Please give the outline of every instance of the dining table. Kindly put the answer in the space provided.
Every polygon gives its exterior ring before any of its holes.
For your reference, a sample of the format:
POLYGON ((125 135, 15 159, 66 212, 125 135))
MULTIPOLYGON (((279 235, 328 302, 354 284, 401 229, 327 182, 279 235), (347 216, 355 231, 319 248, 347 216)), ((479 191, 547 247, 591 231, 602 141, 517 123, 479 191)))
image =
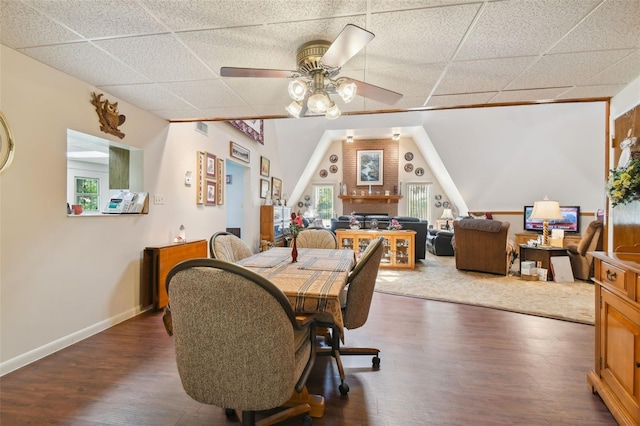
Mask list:
POLYGON ((273 282, 288 298, 296 314, 310 314, 329 315, 343 337, 342 292, 346 286, 349 273, 353 268, 356 262, 355 252, 350 249, 332 249, 298 248, 297 262, 292 262, 291 248, 276 247, 258 253, 241 260, 237 263, 257 273, 273 282))

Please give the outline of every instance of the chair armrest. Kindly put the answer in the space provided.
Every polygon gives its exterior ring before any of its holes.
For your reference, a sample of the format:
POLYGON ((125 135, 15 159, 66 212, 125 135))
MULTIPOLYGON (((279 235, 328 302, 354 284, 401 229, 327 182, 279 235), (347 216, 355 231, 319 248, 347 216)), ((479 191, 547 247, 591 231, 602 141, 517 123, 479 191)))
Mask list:
POLYGON ((578 254, 578 245, 576 244, 569 244, 565 247, 570 253, 574 254, 578 254))

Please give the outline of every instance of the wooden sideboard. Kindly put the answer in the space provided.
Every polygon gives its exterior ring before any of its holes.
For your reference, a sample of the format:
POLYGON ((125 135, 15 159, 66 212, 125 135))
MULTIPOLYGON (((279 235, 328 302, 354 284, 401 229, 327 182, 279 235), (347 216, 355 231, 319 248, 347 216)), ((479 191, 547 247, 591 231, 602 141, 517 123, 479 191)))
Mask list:
POLYGON ((206 240, 197 240, 184 243, 175 243, 167 245, 150 247, 145 247, 143 255, 143 264, 142 279, 145 284, 152 294, 152 301, 155 309, 163 309, 168 303, 168 295, 166 291, 165 283, 167 275, 171 268, 181 261, 194 258, 204 258, 208 257, 206 240))
POLYGON ((595 305, 595 355, 594 370, 588 373, 587 381, 594 393, 598 393, 618 423, 622 425, 638 425, 640 421, 640 253, 602 252, 593 252, 594 260, 595 305))
MULTIPOLYGON (((522 244, 527 244, 528 241, 532 239, 537 239, 540 234, 538 233, 526 232, 521 233, 517 233, 514 235, 516 247, 522 244)), ((581 235, 569 234, 565 233, 563 242, 563 246, 566 247, 570 244, 578 245, 581 239, 581 235)))
POLYGON ((336 234, 339 249, 353 249, 358 257, 374 239, 380 236, 384 236, 384 250, 379 268, 399 268, 415 269, 415 239, 416 231, 410 230, 380 230, 362 229, 358 230, 342 229, 337 229, 336 234))

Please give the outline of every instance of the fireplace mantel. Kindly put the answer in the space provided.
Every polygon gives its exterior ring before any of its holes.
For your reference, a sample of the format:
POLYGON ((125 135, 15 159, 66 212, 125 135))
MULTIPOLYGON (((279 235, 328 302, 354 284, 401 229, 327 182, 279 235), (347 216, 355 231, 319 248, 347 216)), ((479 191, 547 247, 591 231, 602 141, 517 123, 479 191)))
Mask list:
POLYGON ((404 196, 398 195, 388 195, 390 196, 382 195, 339 195, 338 198, 342 199, 345 203, 364 204, 397 204, 404 196))

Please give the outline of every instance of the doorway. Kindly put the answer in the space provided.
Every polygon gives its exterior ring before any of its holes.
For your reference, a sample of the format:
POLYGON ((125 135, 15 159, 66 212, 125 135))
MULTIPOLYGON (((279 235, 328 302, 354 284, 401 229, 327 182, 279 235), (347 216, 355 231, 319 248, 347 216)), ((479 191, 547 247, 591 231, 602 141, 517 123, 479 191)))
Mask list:
POLYGON ((225 190, 226 204, 226 225, 227 231, 237 235, 241 239, 243 235, 242 229, 244 224, 244 214, 243 210, 244 196, 244 176, 246 168, 230 160, 226 160, 226 186, 225 190))

